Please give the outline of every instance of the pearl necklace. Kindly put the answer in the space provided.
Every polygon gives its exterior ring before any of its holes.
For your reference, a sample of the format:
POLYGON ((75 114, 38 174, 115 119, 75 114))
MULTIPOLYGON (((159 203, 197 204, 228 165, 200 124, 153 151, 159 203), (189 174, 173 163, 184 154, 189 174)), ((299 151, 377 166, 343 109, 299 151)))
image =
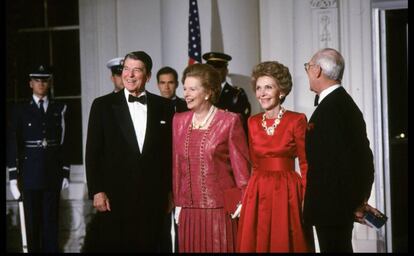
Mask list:
POLYGON ((268 136, 273 136, 276 128, 279 124, 284 113, 285 113, 285 109, 282 107, 280 107, 280 109, 276 119, 275 120, 272 126, 268 127, 267 128, 266 121, 266 113, 263 114, 262 122, 262 126, 266 132, 268 136))
POLYGON ((209 120, 215 111, 216 109, 217 108, 213 105, 212 105, 209 110, 209 111, 204 119, 201 123, 197 124, 196 125, 195 117, 195 113, 193 114, 192 121, 192 128, 195 129, 200 129, 204 127, 209 120))

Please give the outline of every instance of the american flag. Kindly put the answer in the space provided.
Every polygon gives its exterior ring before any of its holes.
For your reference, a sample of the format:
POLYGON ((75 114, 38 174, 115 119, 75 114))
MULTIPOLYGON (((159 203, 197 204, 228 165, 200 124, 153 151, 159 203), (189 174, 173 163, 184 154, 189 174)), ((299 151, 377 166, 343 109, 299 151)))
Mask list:
POLYGON ((189 22, 188 29, 189 27, 188 34, 189 38, 188 39, 188 54, 189 58, 188 65, 194 64, 196 62, 201 63, 201 42, 200 27, 197 0, 189 0, 189 22))

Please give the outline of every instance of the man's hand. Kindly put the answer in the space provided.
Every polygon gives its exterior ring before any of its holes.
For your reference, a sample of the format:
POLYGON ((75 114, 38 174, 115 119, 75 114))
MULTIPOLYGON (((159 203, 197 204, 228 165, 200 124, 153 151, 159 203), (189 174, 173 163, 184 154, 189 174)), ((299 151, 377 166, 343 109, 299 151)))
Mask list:
POLYGON ((69 186, 69 180, 67 178, 63 178, 62 184, 62 188, 61 189, 63 190, 68 188, 69 186))
POLYGON ((94 208, 101 212, 110 211, 111 211, 110 206, 109 200, 105 192, 100 192, 94 195, 93 204, 94 208))
POLYGON ((366 210, 368 206, 369 205, 365 203, 358 207, 354 213, 354 221, 359 223, 362 224, 367 225, 367 224, 364 219, 364 213, 366 210))
POLYGON ((15 200, 18 200, 20 198, 21 194, 18 187, 17 180, 18 179, 12 179, 14 180, 10 180, 10 189, 13 196, 15 200))

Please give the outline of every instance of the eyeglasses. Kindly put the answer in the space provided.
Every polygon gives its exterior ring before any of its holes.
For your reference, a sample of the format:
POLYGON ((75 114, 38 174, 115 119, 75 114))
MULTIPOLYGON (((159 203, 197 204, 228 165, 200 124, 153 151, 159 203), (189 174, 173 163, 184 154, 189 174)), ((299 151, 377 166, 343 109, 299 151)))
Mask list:
POLYGON ((311 66, 316 66, 317 64, 304 63, 304 66, 306 73, 311 66))

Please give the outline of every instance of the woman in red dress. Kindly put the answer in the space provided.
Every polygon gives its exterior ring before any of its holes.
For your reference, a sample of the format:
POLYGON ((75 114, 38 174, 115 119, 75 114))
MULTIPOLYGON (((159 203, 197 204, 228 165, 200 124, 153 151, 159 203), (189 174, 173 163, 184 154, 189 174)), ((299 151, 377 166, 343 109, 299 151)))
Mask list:
MULTIPOLYGON (((249 177, 249 156, 246 135, 239 115, 218 109, 213 105, 216 101, 220 92, 219 74, 210 66, 206 64, 195 64, 186 68, 183 74, 184 96, 190 111, 175 114, 173 121, 173 196, 176 207, 176 222, 178 226, 178 234, 179 252, 235 252, 237 223, 224 209, 224 192, 238 187, 244 193, 249 177)), ((237 199, 241 201, 242 195, 237 199)))
POLYGON ((256 98, 265 112, 257 114, 249 118, 248 123, 250 155, 252 162, 252 175, 250 179, 243 199, 238 232, 238 252, 314 252, 313 236, 312 229, 302 226, 302 204, 305 190, 307 165, 304 145, 307 122, 305 114, 285 110, 281 105, 285 98, 290 93, 292 86, 291 76, 287 67, 275 61, 259 63, 254 69, 252 75, 253 87, 256 93, 256 98), (295 171, 295 157, 299 158, 300 174, 295 171))

